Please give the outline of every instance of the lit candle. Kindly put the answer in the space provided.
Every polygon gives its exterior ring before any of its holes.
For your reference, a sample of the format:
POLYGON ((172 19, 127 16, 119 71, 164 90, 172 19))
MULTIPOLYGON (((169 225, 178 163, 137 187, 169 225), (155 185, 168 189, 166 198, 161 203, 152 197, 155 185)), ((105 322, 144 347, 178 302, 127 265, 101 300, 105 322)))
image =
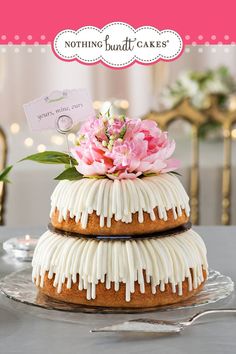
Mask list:
POLYGON ((31 238, 30 235, 25 235, 25 237, 23 238, 17 238, 16 241, 16 245, 18 245, 19 249, 29 250, 33 250, 35 247, 37 243, 37 239, 31 238))

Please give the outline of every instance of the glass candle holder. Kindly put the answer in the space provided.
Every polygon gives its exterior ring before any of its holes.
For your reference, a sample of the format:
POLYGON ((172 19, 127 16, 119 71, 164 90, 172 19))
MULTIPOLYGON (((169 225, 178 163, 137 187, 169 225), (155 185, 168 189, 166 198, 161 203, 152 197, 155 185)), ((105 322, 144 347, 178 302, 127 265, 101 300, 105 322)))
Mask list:
POLYGON ((34 238, 29 235, 25 235, 24 237, 14 238, 12 238, 8 240, 3 243, 3 248, 7 253, 7 254, 16 259, 19 261, 26 262, 31 262, 32 260, 33 255, 38 239, 34 238))

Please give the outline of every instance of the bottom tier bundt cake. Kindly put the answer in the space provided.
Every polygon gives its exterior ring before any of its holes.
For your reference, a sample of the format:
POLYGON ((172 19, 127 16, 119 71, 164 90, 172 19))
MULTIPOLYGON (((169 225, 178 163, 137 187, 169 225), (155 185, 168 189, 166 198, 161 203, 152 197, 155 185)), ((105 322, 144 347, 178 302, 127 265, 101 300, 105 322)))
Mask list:
POLYGON ((88 121, 81 129, 79 137, 79 145, 72 149, 75 179, 71 178, 59 182, 52 195, 51 202, 51 222, 49 230, 42 235, 35 250, 33 260, 33 280, 40 293, 61 301, 82 305, 117 308, 149 308, 183 301, 201 290, 207 277, 206 247, 200 236, 194 231, 185 227, 190 215, 189 198, 178 178, 173 173, 179 162, 170 158, 175 148, 174 142, 168 140, 166 133, 161 132, 153 121, 132 120, 124 117, 107 117, 99 116, 88 121))
POLYGON ((47 231, 41 238, 35 251, 33 263, 33 279, 40 292, 56 299, 77 304, 107 307, 151 307, 173 303, 187 299, 201 289, 207 275, 206 248, 200 236, 192 230, 174 236, 128 240, 119 241, 87 239, 62 235, 47 231))

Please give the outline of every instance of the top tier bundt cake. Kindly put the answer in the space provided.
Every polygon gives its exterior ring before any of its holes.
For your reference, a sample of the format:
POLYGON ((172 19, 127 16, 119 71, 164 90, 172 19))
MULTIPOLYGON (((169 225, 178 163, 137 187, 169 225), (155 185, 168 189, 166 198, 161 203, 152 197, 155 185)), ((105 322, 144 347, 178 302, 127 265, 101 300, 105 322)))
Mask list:
POLYGON ((189 199, 182 185, 176 176, 167 173, 155 176, 132 179, 110 180, 108 178, 100 179, 91 179, 85 178, 79 181, 61 181, 56 188, 52 195, 51 200, 52 205, 51 216, 53 226, 59 229, 89 235, 137 235, 162 231, 174 228, 187 222, 189 218, 189 199))
POLYGON ((41 293, 57 299, 82 305, 129 308, 136 307, 153 307, 183 301, 200 290, 207 276, 206 248, 200 236, 189 227, 189 199, 180 181, 173 172, 178 166, 178 161, 171 158, 175 147, 175 142, 169 140, 166 133, 161 131, 153 121, 125 118, 124 116, 114 117, 99 116, 91 119, 81 128, 78 138, 78 145, 72 149, 74 168, 76 172, 72 180, 64 180, 59 182, 51 197, 51 223, 48 231, 40 238, 34 254, 33 263, 33 280, 41 293))

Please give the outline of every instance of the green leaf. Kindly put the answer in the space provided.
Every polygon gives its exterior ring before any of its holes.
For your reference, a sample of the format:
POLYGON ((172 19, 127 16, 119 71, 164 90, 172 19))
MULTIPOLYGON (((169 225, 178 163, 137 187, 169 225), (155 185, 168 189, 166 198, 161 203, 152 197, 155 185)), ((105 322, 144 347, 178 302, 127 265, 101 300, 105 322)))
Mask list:
POLYGON ((7 166, 4 170, 0 172, 0 182, 9 183, 10 181, 8 180, 8 176, 13 167, 13 165, 9 165, 11 166, 7 166))
POLYGON ((72 167, 65 169, 62 173, 55 178, 53 179, 58 180, 69 180, 71 181, 75 180, 79 180, 83 178, 84 176, 77 171, 75 167, 72 167))
POLYGON ((122 139, 123 139, 126 133, 127 129, 127 127, 125 126, 121 129, 119 137, 122 139))
POLYGON ((225 76, 229 75, 229 71, 227 67, 225 66, 220 66, 217 71, 218 71, 220 75, 225 76))
POLYGON ((154 172, 147 172, 149 173, 144 173, 140 176, 143 177, 148 177, 157 176, 158 174, 154 172))
POLYGON ((96 116, 98 119, 103 116, 103 115, 100 111, 96 116))
POLYGON ((183 176, 181 174, 175 171, 171 171, 167 173, 172 174, 179 176, 183 176))
POLYGON ((73 165, 77 165, 77 161, 68 154, 62 152, 52 151, 47 151, 43 152, 30 155, 20 160, 20 162, 28 160, 40 163, 47 164, 64 164, 69 165, 71 162, 73 165))
POLYGON ((106 175, 89 175, 91 176, 87 175, 89 176, 84 176, 85 178, 94 179, 102 179, 106 178, 106 175))

